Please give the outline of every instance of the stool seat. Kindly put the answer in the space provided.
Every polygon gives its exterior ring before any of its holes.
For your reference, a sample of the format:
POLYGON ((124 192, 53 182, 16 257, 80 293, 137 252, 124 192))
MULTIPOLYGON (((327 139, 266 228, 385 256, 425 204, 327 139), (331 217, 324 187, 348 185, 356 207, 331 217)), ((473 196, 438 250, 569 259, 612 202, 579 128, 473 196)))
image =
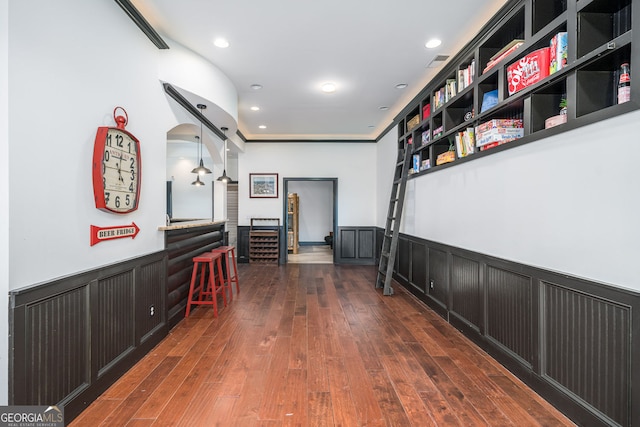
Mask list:
POLYGON ((229 300, 232 301, 233 297, 232 285, 235 281, 236 289, 236 293, 239 293, 239 283, 238 276, 236 259, 235 254, 235 246, 220 246, 212 250, 211 253, 218 253, 224 256, 225 261, 224 265, 225 271, 226 282, 229 293, 229 300), (231 255, 231 261, 229 261, 229 255, 231 255), (233 271, 232 273, 231 267, 233 267, 233 271))
POLYGON ((214 317, 218 316, 217 296, 218 292, 222 294, 224 306, 227 307, 227 301, 225 289, 225 283, 223 279, 222 258, 222 253, 206 252, 192 258, 193 264, 193 268, 189 291, 185 317, 189 316, 192 305, 212 305, 214 310, 214 317), (196 291, 196 283, 198 272, 200 270, 200 276, 199 285, 197 288, 198 295, 196 300, 194 298, 196 291), (207 287, 204 286, 208 268, 208 274, 207 287), (206 299, 210 296, 210 300, 206 299), (216 284, 216 278, 218 279, 216 284))

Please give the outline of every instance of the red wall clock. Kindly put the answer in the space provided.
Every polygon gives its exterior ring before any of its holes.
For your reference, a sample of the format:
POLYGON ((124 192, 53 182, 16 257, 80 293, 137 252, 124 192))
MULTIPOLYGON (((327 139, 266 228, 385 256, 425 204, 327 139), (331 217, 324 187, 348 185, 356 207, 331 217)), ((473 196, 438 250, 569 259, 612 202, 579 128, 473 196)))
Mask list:
POLYGON ((141 179, 141 162, 139 140, 132 134, 124 129, 128 122, 128 115, 122 107, 116 107, 113 113, 116 127, 99 127, 95 138, 93 160, 93 188, 96 208, 112 213, 123 214, 134 211, 138 208, 141 179), (115 115, 119 108, 125 115, 115 115))

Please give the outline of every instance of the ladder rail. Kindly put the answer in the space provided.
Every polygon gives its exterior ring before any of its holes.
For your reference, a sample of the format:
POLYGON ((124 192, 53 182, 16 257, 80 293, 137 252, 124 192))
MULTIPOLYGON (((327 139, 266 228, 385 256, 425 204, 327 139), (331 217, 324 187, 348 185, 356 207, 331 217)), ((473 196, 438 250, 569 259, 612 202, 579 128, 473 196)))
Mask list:
POLYGON ((408 176, 408 170, 412 153, 412 146, 405 143, 404 147, 403 160, 398 162, 395 169, 391 194, 382 247, 378 268, 378 272, 376 280, 376 288, 383 288, 383 294, 388 296, 393 294, 392 279, 399 238, 399 233, 408 176))

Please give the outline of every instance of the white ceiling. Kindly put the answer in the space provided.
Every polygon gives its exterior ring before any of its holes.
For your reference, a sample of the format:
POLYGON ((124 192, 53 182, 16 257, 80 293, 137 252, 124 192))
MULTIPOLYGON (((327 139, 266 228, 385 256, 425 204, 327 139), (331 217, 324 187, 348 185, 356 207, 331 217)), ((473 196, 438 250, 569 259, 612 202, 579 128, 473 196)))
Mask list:
POLYGON ((390 125, 395 117, 441 69, 428 67, 436 55, 455 55, 508 0, 401 0, 393 1, 371 0, 218 0, 132 0, 134 4, 161 36, 169 38, 191 49, 210 61, 231 79, 238 91, 238 129, 247 140, 374 140, 390 125), (326 81, 333 81, 338 89, 332 94, 321 93, 320 86, 326 81), (217 47, 211 42, 217 37, 225 37, 231 45, 225 50, 217 47), (425 42, 432 38, 442 38, 442 45, 434 49, 425 48, 425 42), (395 89, 398 83, 407 83, 407 89, 395 89), (251 89, 252 84, 262 84, 262 90, 251 89), (260 111, 250 111, 251 106, 260 106, 260 111))

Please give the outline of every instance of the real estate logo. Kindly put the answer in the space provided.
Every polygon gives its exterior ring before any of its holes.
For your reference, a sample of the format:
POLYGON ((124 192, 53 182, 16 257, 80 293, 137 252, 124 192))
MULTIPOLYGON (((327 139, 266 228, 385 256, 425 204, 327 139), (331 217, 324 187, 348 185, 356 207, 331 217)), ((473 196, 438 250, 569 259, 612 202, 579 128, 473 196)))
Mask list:
POLYGON ((64 427, 64 413, 62 407, 54 406, 0 406, 0 427, 64 427))

